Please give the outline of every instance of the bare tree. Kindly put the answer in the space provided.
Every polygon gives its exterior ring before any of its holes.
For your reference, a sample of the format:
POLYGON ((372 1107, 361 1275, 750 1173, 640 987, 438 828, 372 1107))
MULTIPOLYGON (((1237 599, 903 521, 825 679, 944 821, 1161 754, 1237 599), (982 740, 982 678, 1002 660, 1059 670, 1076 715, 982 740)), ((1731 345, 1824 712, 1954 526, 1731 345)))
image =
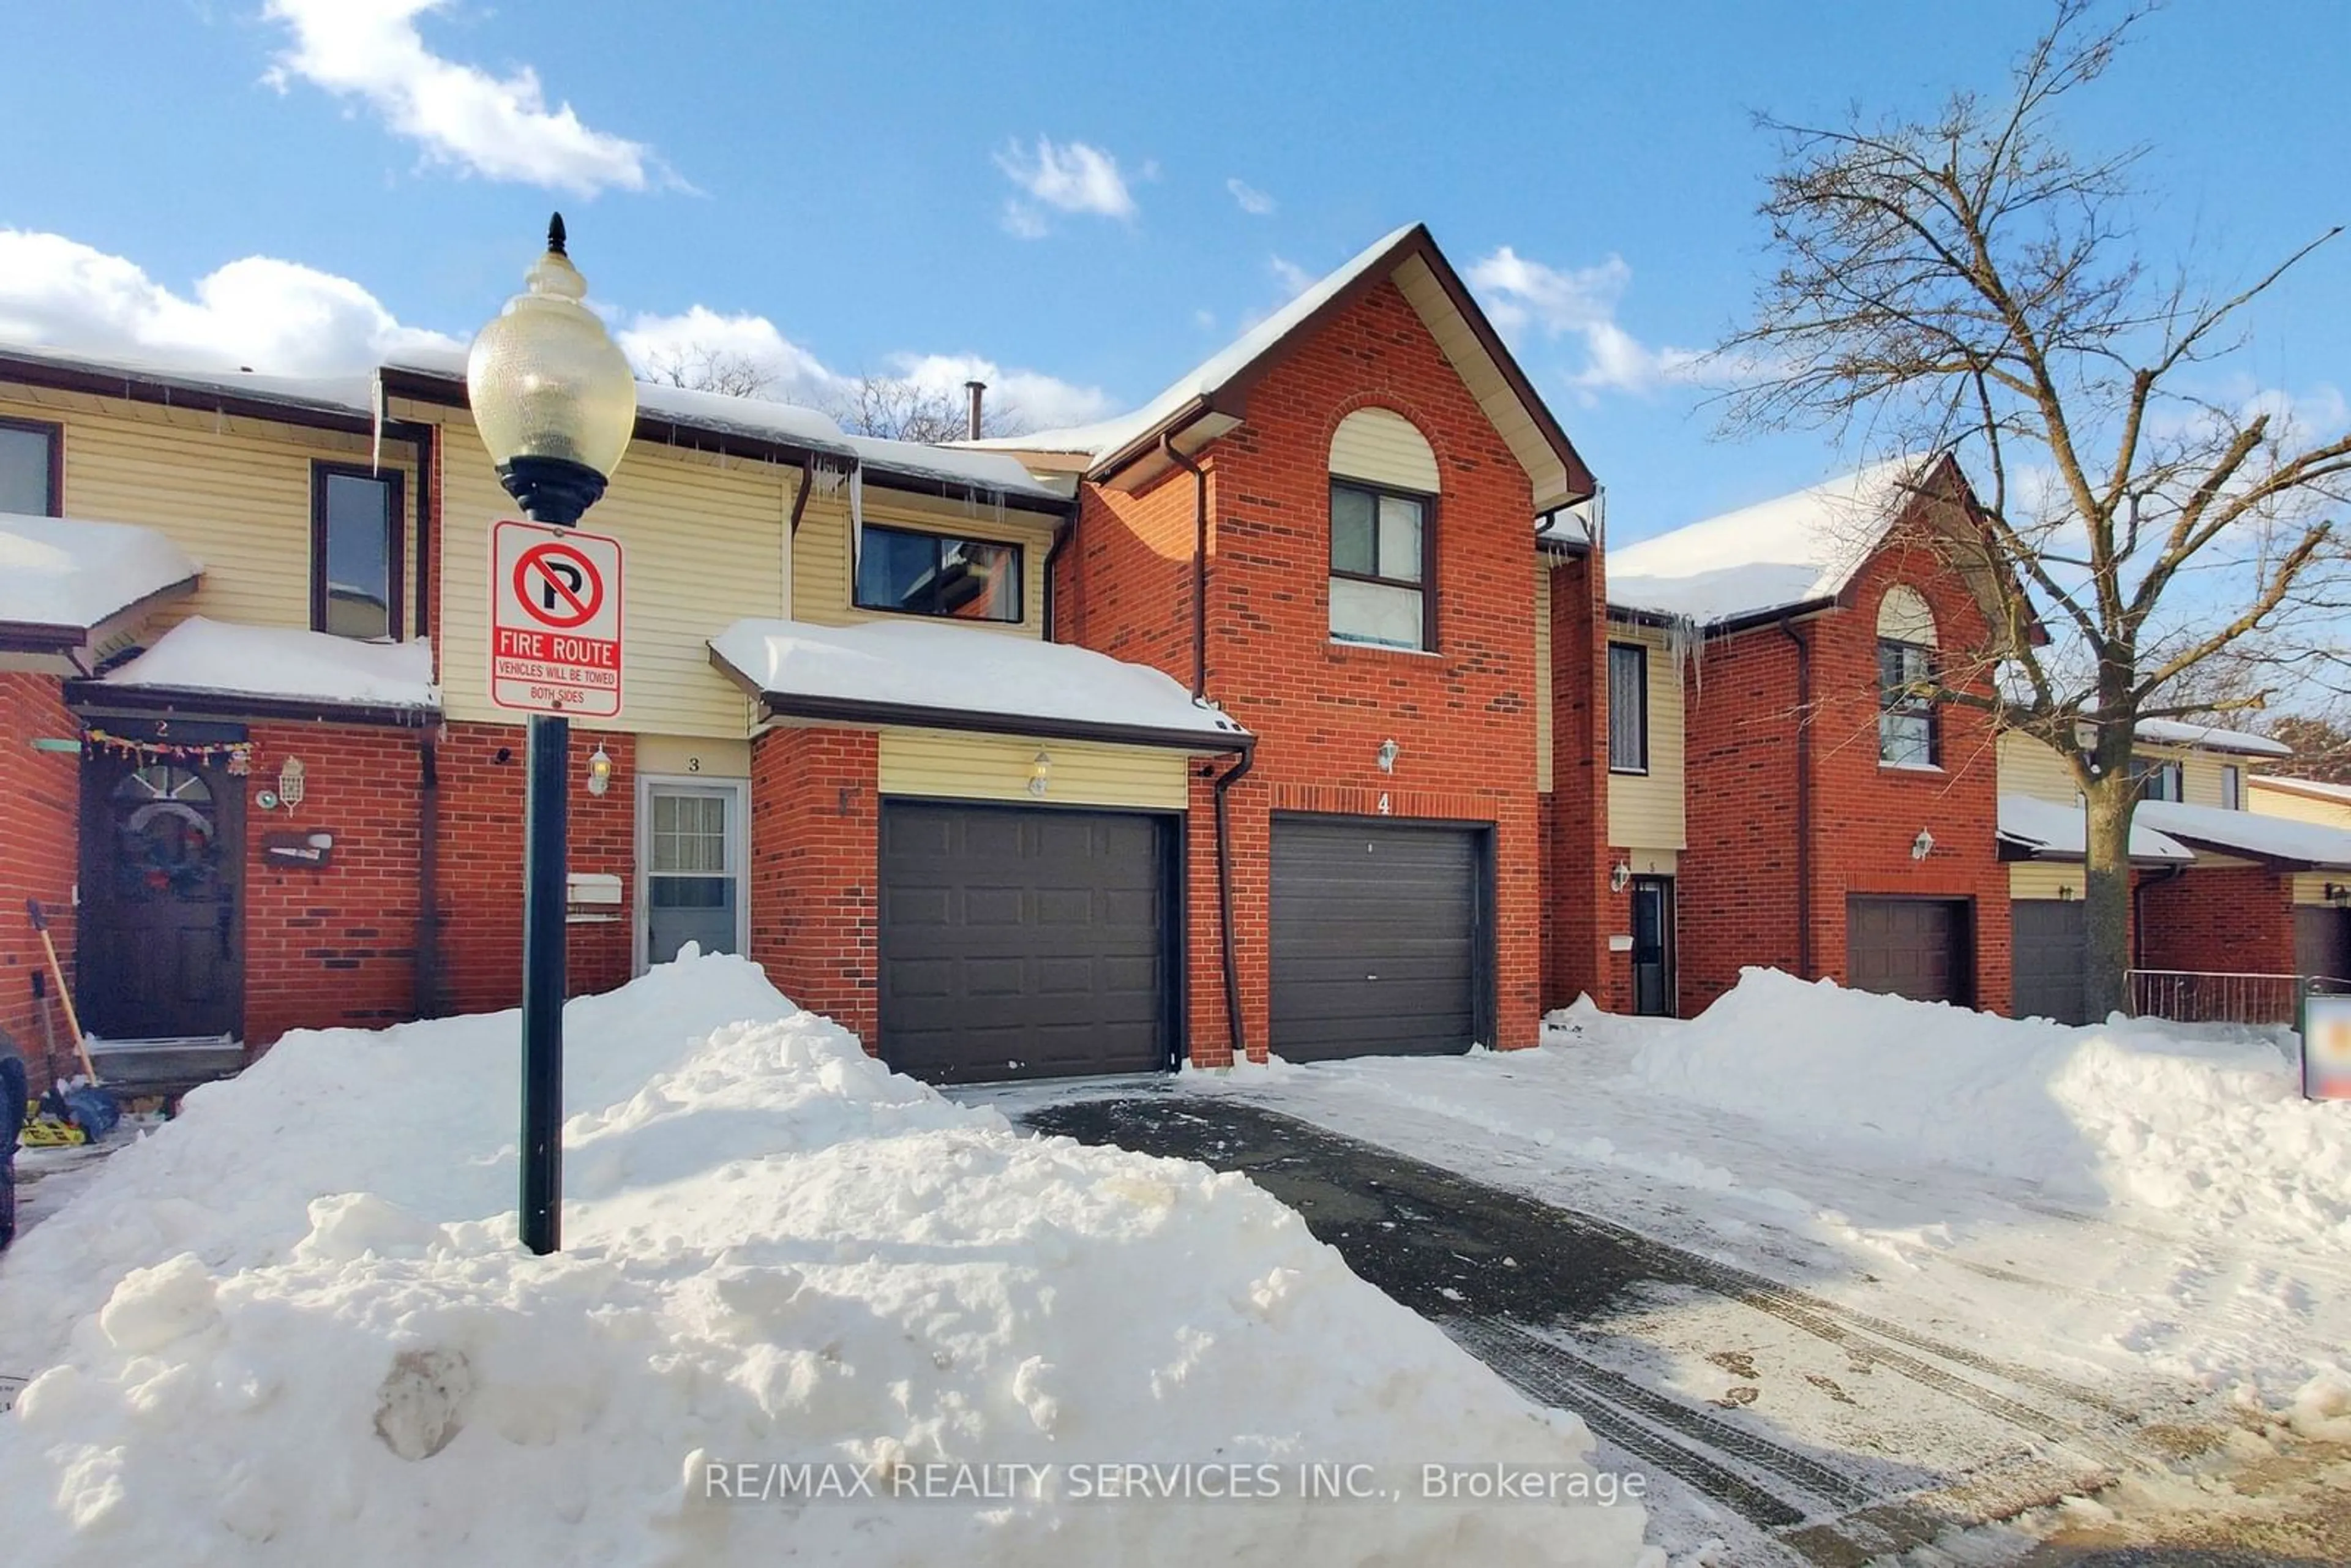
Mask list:
POLYGON ((2138 14, 2097 21, 2095 0, 2057 0, 2053 23, 2015 64, 2010 90, 1996 99, 1959 91, 1931 119, 1865 118, 1859 110, 1827 128, 1762 118, 1783 149, 1763 204, 1776 259, 1749 323, 1718 351, 1745 383, 1728 396, 1726 426, 1733 432, 1823 424, 1866 444, 1907 452, 1955 450, 1978 484, 1973 517, 1938 543, 1983 601, 1994 632, 1982 648, 1944 650, 1928 695, 1992 709, 2001 727, 2029 732, 2067 758, 2085 802, 2085 898, 2093 1015, 2124 1004, 2135 727, 2141 718, 2212 714, 2190 676, 2216 660, 2235 660, 2262 677, 2219 704, 2223 715, 2261 707, 2282 689, 2304 693, 2342 670, 2345 547, 2325 510, 2351 495, 2351 431, 2314 430, 2278 396, 2223 396, 2220 360, 2243 345, 2247 310, 2339 229, 2330 229, 2244 285, 2217 288, 2147 257, 2129 224, 2136 152, 2081 158, 2062 139, 2057 111, 2109 68, 2138 14))
POLYGON ((639 378, 658 384, 741 397, 764 396, 779 378, 775 369, 753 356, 705 344, 695 343, 647 355, 639 378))
MULTIPOLYGON (((965 439, 969 434, 968 405, 962 389, 931 388, 905 378, 870 372, 849 380, 822 408, 843 430, 853 434, 935 444, 965 439)), ((1019 434, 1021 427, 1008 406, 984 407, 981 434, 990 436, 1019 434)))

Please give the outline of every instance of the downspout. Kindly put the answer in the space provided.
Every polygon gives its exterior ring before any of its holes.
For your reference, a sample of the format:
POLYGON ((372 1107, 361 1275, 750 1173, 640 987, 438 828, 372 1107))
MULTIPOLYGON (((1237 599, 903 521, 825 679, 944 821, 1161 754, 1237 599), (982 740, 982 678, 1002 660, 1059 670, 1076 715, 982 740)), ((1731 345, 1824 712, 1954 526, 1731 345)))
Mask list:
MULTIPOLYGON (((1191 693, 1196 699, 1205 699, 1207 644, 1206 603, 1207 568, 1206 554, 1207 539, 1208 515, 1205 469, 1175 448, 1173 433, 1163 433, 1160 441, 1161 451, 1171 463, 1194 476, 1196 490, 1196 546, 1194 564, 1194 671, 1191 693)), ((1247 770, 1246 761, 1233 777, 1247 770)))
POLYGON ((1243 749, 1238 762, 1217 779, 1213 789, 1222 971, 1231 1051, 1236 1066, 1246 1059, 1233 911, 1230 821, 1228 797, 1229 789, 1249 773, 1254 762, 1254 745, 1243 749))
POLYGON ((1074 534, 1081 508, 1081 497, 1073 498, 1071 512, 1056 527, 1046 555, 1043 567, 1043 639, 1049 643, 1058 641, 1058 599, 1056 586, 1058 559, 1074 534))
POLYGON ((1812 732, 1811 728, 1812 674, 1809 644, 1795 630, 1790 618, 1782 615, 1777 623, 1781 632, 1794 645, 1797 709, 1795 785, 1796 841, 1795 909, 1798 925, 1797 960, 1800 979, 1815 979, 1812 916, 1813 846, 1811 799, 1812 732))
POLYGON ((430 731, 419 739, 420 786, 419 902, 413 968, 414 1016, 423 1019, 441 1016, 441 922, 437 883, 440 805, 436 742, 430 731))

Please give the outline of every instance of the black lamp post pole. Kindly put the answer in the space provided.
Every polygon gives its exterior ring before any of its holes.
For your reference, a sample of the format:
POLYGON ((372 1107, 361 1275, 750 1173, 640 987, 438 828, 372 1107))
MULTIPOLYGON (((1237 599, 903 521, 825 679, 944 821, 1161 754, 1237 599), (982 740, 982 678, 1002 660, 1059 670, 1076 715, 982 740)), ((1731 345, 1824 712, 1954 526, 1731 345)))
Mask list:
MULTIPOLYGON (((521 1101, 520 1240, 535 1255, 553 1254, 560 1245, 563 1009, 568 988, 567 960, 569 720, 560 716, 533 715, 528 721, 526 822, 521 1101)), ((501 478, 532 521, 561 528, 572 527, 605 487, 602 475, 576 463, 547 458, 517 458, 500 466, 501 478)))

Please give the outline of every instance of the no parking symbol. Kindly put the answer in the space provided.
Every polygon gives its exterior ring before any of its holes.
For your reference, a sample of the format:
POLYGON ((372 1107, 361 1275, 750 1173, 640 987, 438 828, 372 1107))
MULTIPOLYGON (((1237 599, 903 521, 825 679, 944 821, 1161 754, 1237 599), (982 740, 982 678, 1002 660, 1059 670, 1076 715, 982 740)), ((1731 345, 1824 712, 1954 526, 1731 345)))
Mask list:
POLYGON ((490 692, 492 703, 506 709, 571 716, 617 717, 622 710, 622 549, 618 539, 508 518, 492 529, 490 692))

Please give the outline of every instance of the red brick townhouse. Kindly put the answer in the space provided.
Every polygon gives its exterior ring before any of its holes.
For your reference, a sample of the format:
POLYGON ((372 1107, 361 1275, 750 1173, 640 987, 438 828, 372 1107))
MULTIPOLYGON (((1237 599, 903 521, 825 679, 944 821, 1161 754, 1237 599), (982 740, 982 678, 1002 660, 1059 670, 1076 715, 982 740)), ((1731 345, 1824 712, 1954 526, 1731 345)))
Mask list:
POLYGON ((2000 849, 1997 751, 1989 717, 1971 707, 1915 704, 1902 695, 1945 647, 1981 649, 1987 637, 1980 601, 1937 543, 1971 505, 1955 463, 1890 463, 1609 551, 1606 760, 1616 965, 1603 999, 1624 1010, 1690 1017, 1735 984, 1742 966, 1765 966, 1865 988, 2004 1009, 2010 998, 2010 883, 2000 849))
MULTIPOLYGON (((606 988, 688 943, 750 954, 798 1000, 840 1018, 894 1064, 941 1080, 1154 1069, 1251 1054, 1530 1044, 1541 999, 1595 985, 1604 955, 1599 562, 1572 513, 1592 479, 1423 229, 1389 237, 1126 422, 1004 453, 864 440, 789 406, 645 387, 633 444, 586 527, 627 547, 624 716, 575 722, 569 971, 574 990, 606 988)), ((258 1050, 292 1027, 368 1023, 511 1005, 519 994, 521 728, 486 697, 488 528, 511 510, 468 417, 459 367, 434 361, 334 383, 186 373, 14 350, 0 358, 0 1025, 37 1052, 57 1021, 20 910, 26 895, 49 906, 87 1026, 111 1040, 216 1036, 258 1050)))

